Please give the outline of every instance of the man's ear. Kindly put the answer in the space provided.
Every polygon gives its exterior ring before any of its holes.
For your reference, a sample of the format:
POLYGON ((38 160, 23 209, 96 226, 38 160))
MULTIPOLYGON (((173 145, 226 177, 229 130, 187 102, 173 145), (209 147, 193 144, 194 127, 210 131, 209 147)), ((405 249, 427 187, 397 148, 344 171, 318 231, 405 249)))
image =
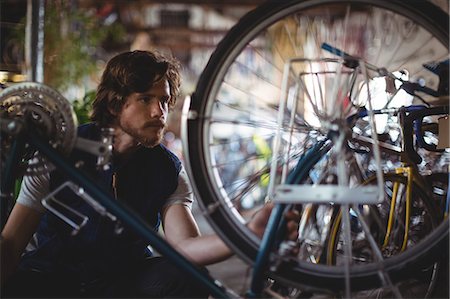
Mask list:
POLYGON ((109 104, 107 108, 109 112, 109 113, 114 116, 118 116, 118 112, 112 107, 111 107, 109 104))
MULTIPOLYGON (((118 116, 120 111, 120 109, 117 109, 117 105, 112 104, 115 102, 108 102, 107 104, 107 108, 109 113, 114 116, 118 116)), ((120 103, 122 101, 121 97, 120 97, 115 100, 116 101, 120 103)))

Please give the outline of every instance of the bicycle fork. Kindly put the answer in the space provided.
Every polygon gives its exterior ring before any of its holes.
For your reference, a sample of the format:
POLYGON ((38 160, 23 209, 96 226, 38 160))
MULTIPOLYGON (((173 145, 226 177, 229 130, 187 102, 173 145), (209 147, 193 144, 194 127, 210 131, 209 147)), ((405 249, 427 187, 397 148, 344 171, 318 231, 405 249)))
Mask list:
MULTIPOLYGON (((402 243, 401 250, 402 251, 406 250, 409 234, 410 218, 412 202, 412 190, 414 178, 414 169, 410 166, 403 166, 395 169, 395 173, 403 175, 407 178, 406 186, 405 209, 405 221, 404 234, 402 243)), ((399 196, 400 182, 396 181, 393 184, 393 188, 388 221, 386 232, 382 248, 385 249, 388 245, 392 232, 395 220, 396 214, 396 207, 397 203, 400 199, 399 196)), ((401 205, 400 201, 398 204, 401 205)))

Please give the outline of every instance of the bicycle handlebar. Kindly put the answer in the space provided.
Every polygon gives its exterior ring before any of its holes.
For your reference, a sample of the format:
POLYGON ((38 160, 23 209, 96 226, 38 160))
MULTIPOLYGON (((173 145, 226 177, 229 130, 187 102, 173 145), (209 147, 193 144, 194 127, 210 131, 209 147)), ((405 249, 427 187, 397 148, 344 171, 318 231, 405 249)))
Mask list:
MULTIPOLYGON (((372 110, 373 114, 377 115, 382 114, 389 114, 401 117, 401 123, 404 139, 404 149, 408 154, 412 161, 417 164, 421 163, 422 159, 418 153, 414 149, 413 135, 416 136, 417 143, 420 147, 430 151, 444 151, 437 149, 433 146, 425 142, 423 131, 423 118, 426 116, 449 114, 449 106, 426 107, 425 105, 412 105, 398 108, 391 108, 372 110)), ((346 119, 350 124, 356 119, 362 118, 368 116, 368 112, 366 108, 358 109, 360 110, 346 119)))
MULTIPOLYGON (((401 109, 405 109, 403 110, 408 113, 415 111, 421 111, 425 109, 429 109, 430 108, 424 105, 411 105, 409 106, 405 106, 398 108, 390 108, 378 109, 372 110, 373 113, 378 115, 379 114, 390 114, 395 116, 399 113, 401 109)), ((368 116, 368 112, 366 108, 361 108, 358 112, 351 116, 352 117, 362 118, 368 116)))
POLYGON ((417 91, 425 93, 434 97, 438 97, 439 96, 438 91, 434 90, 431 88, 424 86, 423 86, 418 83, 411 82, 407 81, 404 81, 400 79, 397 79, 402 81, 402 85, 399 87, 404 90, 409 94, 411 95, 415 95, 416 90, 417 91))
POLYGON ((416 164, 421 163, 422 159, 419 155, 414 149, 412 137, 414 131, 414 135, 416 135, 417 141, 420 147, 430 151, 441 151, 443 150, 438 150, 434 147, 426 143, 422 131, 422 119, 426 116, 449 114, 449 106, 439 106, 437 107, 428 108, 420 110, 412 111, 409 114, 405 115, 403 126, 404 134, 406 136, 411 136, 404 139, 405 145, 405 149, 410 155, 412 159, 416 164))
MULTIPOLYGON (((393 75, 392 73, 388 72, 386 68, 380 68, 367 62, 364 62, 367 68, 377 72, 381 75, 389 77, 393 79, 398 80, 402 83, 400 89, 405 90, 408 94, 412 95, 416 95, 415 92, 419 91, 434 97, 438 97, 439 95, 438 91, 428 87, 419 84, 414 82, 406 81, 393 75)), ((359 65, 359 58, 343 51, 326 43, 322 43, 321 48, 337 56, 342 57, 345 61, 345 65, 349 67, 353 68, 359 65)))

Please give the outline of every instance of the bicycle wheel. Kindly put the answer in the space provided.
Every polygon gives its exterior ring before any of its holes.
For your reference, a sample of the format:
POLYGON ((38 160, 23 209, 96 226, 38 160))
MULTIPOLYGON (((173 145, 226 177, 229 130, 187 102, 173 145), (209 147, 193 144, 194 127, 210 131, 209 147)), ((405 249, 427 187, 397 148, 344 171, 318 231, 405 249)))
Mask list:
MULTIPOLYGON (((206 217, 214 229, 240 257, 250 263, 254 261, 260 242, 245 226, 254 211, 258 209, 266 202, 268 189, 273 175, 295 167, 295 162, 316 142, 323 139, 328 129, 315 117, 318 111, 314 111, 298 98, 294 91, 288 94, 285 106, 280 102, 284 63, 294 57, 303 57, 306 64, 314 60, 319 67, 324 60, 336 58, 336 54, 321 50, 324 42, 344 52, 361 58, 365 61, 389 72, 403 71, 409 75, 408 80, 425 82, 427 86, 437 89, 439 79, 421 66, 424 62, 439 61, 448 56, 448 15, 426 1, 407 2, 403 1, 351 0, 271 1, 243 17, 237 25, 231 29, 214 52, 200 78, 189 107, 185 106, 183 126, 187 166, 202 208, 206 217), (288 114, 283 123, 280 142, 282 147, 289 148, 288 154, 277 158, 275 171, 270 172, 274 154, 273 140, 280 129, 277 123, 283 105, 288 114)), ((294 284, 300 284, 337 289, 342 288, 344 273, 342 267, 330 267, 300 260, 274 258, 281 262, 271 275, 294 284)), ((415 258, 430 249, 421 242, 403 253, 383 261, 383 267, 389 271, 407 268, 415 258)), ((351 268, 351 274, 355 286, 363 286, 362 282, 376 285, 379 280, 377 274, 378 265, 371 264, 351 268)), ((440 240, 437 236, 445 235, 449 228, 441 224, 427 240, 433 244, 440 240)), ((303 67, 299 67, 288 75, 288 83, 296 84, 303 67)), ((313 87, 317 78, 312 74, 308 84, 313 87)), ((321 107, 331 111, 334 106, 321 107)), ((308 176, 315 177, 311 171, 308 176)), ((341 104, 348 100, 343 98, 341 104)))
MULTIPOLYGON (((384 174, 385 190, 384 201, 371 207, 366 206, 364 215, 366 223, 371 223, 370 227, 372 234, 375 238, 384 258, 397 254, 402 251, 402 244, 405 238, 405 217, 407 180, 405 176, 391 173, 384 174), (390 213, 392 200, 396 200, 395 213, 390 213), (391 229, 388 224, 390 216, 392 220, 391 229)), ((409 220, 407 236, 407 247, 414 246, 435 229, 439 223, 440 216, 433 200, 431 200, 426 191, 422 190, 417 184, 413 182, 411 205, 412 212, 409 220)), ((436 286, 439 264, 437 262, 418 270, 418 278, 405 279, 398 286, 403 296, 410 298, 430 298, 436 286)), ((352 223, 352 234, 354 234, 354 243, 352 257, 355 263, 370 263, 376 260, 360 226, 358 217, 354 216, 352 223)), ((332 265, 342 264, 341 258, 342 254, 341 217, 335 217, 328 239, 327 258, 326 263, 332 265)), ((369 298, 373 297, 384 298, 388 295, 393 296, 389 289, 375 289, 364 291, 364 297, 369 298)), ((371 177, 364 184, 375 184, 376 177, 371 177)), ((363 294, 354 294, 358 297, 363 294)))

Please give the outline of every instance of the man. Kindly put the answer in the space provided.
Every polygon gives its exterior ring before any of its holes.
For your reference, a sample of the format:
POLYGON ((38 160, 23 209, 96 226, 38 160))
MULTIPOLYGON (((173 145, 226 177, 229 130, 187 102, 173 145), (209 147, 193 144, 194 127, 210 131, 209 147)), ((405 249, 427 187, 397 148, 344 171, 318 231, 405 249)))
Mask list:
MULTIPOLYGON (((161 144, 169 110, 175 103, 180 87, 179 67, 176 61, 156 53, 144 51, 134 51, 120 54, 112 58, 108 63, 101 79, 93 106, 92 123, 79 127, 79 136, 92 139, 98 138, 101 127, 114 127, 113 161, 111 169, 103 171, 95 169, 95 159, 87 154, 75 151, 72 158, 84 161, 84 169, 94 181, 108 190, 118 200, 122 200, 157 230, 162 221, 165 238, 177 250, 197 265, 205 265, 224 260, 233 253, 216 235, 201 236, 191 212, 192 194, 185 171, 178 158, 161 144)), ((72 194, 64 193, 59 196, 60 200, 76 209, 89 217, 88 223, 76 236, 72 236, 66 224, 43 208, 39 200, 66 180, 62 174, 55 171, 48 175, 25 179, 16 204, 2 233, 2 280, 6 281, 5 296, 30 297, 117 297, 205 297, 209 294, 202 285, 188 277, 163 257, 151 258, 146 244, 131 231, 126 229, 120 234, 114 232, 115 223, 98 215, 83 201, 72 194), (21 256, 28 243, 27 251, 21 256)), ((266 208, 256 215, 249 225, 250 229, 261 237, 271 208, 266 208)))

